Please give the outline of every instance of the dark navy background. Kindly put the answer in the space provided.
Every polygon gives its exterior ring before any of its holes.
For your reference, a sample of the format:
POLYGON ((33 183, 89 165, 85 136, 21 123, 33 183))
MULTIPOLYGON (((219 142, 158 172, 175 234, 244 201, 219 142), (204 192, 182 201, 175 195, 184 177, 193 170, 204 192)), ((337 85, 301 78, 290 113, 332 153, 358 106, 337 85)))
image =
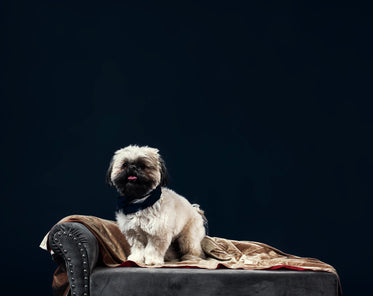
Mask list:
POLYGON ((260 241, 295 255, 319 258, 338 269, 345 295, 361 295, 370 288, 371 243, 372 150, 372 73, 371 14, 369 8, 339 1, 322 1, 322 4, 294 2, 233 1, 193 3, 189 1, 170 4, 140 2, 136 4, 69 5, 61 1, 44 4, 33 1, 17 1, 2 8, 1 103, 1 169, 2 289, 21 295, 29 294, 50 295, 50 286, 55 265, 38 246, 45 233, 60 219, 71 214, 85 214, 114 220, 116 192, 105 184, 105 173, 114 150, 130 144, 150 145, 160 149, 171 175, 170 187, 204 209, 209 220, 210 235, 234 239, 260 241))

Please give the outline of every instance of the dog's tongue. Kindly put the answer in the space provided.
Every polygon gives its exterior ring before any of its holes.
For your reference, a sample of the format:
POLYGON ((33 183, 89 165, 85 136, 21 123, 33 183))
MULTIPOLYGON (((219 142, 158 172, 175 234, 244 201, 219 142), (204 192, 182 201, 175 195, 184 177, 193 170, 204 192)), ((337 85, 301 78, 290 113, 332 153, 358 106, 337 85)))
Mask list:
POLYGON ((130 176, 129 175, 128 180, 135 180, 138 178, 135 176, 130 176))

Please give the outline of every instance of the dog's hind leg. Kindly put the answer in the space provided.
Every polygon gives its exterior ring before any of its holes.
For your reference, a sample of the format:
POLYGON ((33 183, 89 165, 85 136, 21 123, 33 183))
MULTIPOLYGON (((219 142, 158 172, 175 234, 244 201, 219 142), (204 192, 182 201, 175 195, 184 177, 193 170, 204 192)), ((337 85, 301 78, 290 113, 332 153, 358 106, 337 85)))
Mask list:
POLYGON ((204 253, 201 246, 201 242, 205 235, 205 229, 202 223, 193 223, 186 226, 186 228, 182 232, 178 240, 180 251, 182 255, 181 259, 184 261, 189 260, 194 260, 200 258, 204 258, 204 253))

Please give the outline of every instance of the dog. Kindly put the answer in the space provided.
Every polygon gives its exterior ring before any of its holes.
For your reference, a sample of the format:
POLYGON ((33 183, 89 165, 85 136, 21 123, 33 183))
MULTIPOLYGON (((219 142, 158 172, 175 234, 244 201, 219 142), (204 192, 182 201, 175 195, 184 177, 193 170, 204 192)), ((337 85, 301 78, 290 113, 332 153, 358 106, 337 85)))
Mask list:
POLYGON ((192 205, 185 198, 166 187, 168 179, 167 169, 158 149, 145 146, 130 145, 115 152, 107 172, 107 183, 116 188, 120 195, 118 199, 118 207, 116 213, 116 219, 120 230, 125 236, 130 246, 130 254, 127 259, 139 263, 145 263, 145 265, 163 265, 164 261, 183 260, 194 260, 198 258, 204 258, 204 253, 201 246, 201 241, 206 236, 205 226, 206 220, 203 212, 198 205, 192 205))

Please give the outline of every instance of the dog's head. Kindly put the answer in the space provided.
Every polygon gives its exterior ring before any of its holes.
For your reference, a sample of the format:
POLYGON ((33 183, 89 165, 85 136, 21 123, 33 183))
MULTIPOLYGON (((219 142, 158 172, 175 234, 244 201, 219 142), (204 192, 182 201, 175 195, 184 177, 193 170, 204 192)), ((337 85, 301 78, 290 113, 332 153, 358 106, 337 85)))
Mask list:
POLYGON ((159 185, 162 186, 167 186, 167 172, 164 161, 159 154, 157 149, 146 146, 141 146, 131 145, 116 151, 112 159, 108 170, 106 179, 108 184, 115 187, 121 195, 125 195, 126 197, 134 200, 142 197, 159 185))

